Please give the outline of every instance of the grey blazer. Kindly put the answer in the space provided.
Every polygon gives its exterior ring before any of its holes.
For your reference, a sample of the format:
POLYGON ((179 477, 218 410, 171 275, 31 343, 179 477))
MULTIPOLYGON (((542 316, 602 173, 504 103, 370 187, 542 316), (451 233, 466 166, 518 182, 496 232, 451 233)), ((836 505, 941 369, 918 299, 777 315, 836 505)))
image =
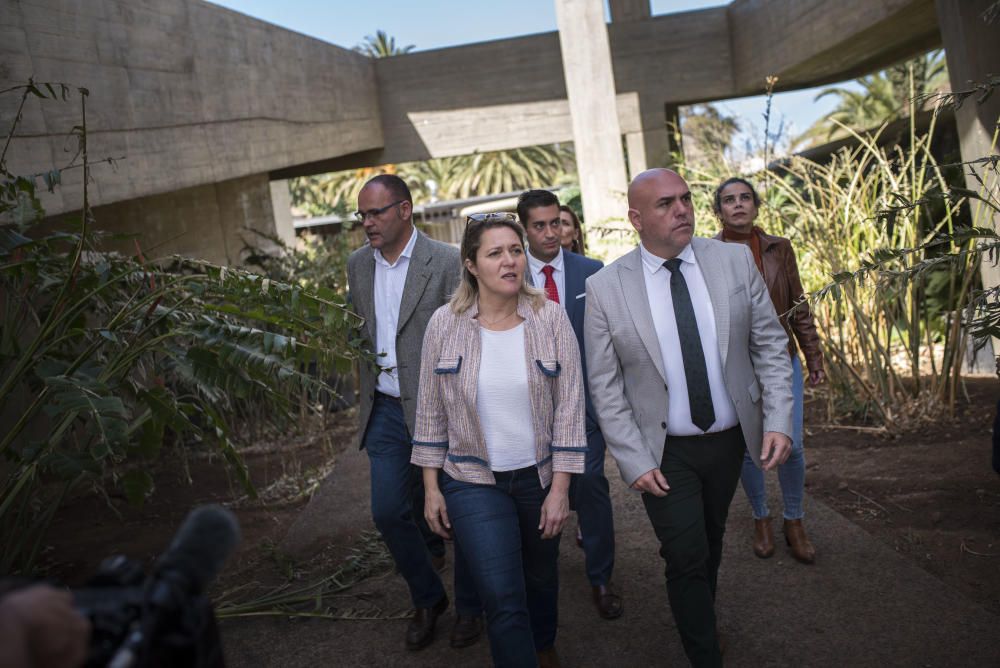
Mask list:
MULTIPOLYGON (((410 260, 401 302, 396 339, 396 352, 400 389, 406 424, 412 436, 414 432, 420 369, 420 357, 425 329, 430 318, 438 307, 447 302, 456 289, 460 279, 459 249, 429 238, 419 230, 410 260)), ((376 337, 374 287, 375 268, 374 251, 368 244, 351 254, 348 263, 348 276, 350 295, 354 311, 365 320, 359 332, 364 348, 374 352, 376 337)), ((375 366, 362 362, 360 372, 358 447, 362 447, 373 404, 378 370, 375 366)))
MULTIPOLYGON (((590 393, 604 437, 617 462, 624 481, 631 485, 640 475, 660 466, 667 429, 668 390, 662 357, 650 310, 640 254, 638 247, 587 280, 585 330, 588 379, 590 393)), ((758 466, 764 430, 791 434, 792 416, 791 368, 786 337, 748 247, 695 237, 691 244, 710 293, 727 390, 734 403, 749 451, 758 466)))

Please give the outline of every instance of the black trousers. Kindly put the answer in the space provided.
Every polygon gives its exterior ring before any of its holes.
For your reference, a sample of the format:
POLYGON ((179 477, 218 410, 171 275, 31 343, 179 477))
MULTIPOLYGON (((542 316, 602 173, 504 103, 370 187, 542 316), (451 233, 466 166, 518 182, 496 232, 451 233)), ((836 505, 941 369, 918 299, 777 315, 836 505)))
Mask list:
POLYGON ((642 497, 648 515, 661 546, 660 553, 666 563, 665 573, 668 598, 687 655, 693 666, 721 666, 722 662, 716 632, 714 602, 728 510, 739 481, 746 444, 741 429, 737 427, 721 432, 690 437, 667 436, 660 469, 671 489, 664 498, 644 493, 642 497))

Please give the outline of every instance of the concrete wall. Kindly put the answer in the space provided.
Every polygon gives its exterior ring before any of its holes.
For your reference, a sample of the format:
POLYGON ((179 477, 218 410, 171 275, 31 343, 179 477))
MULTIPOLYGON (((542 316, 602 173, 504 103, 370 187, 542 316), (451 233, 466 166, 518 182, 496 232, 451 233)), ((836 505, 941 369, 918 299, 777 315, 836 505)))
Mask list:
MULTIPOLYGON (((852 78, 940 45, 933 0, 738 0, 727 6, 608 24, 622 133, 662 129, 666 107, 763 93, 765 75, 779 75, 778 90, 803 88, 852 78)), ((385 148, 275 172, 280 177, 393 162, 401 162, 573 140, 557 33, 545 33, 404 55, 375 62, 385 148)), ((628 15, 636 8, 622 6, 628 15)))
MULTIPOLYGON (((170 257, 175 254, 225 265, 238 265, 245 242, 249 242, 264 250, 271 246, 265 239, 253 233, 254 230, 270 236, 284 237, 281 221, 274 213, 282 193, 272 194, 272 185, 285 182, 270 182, 265 173, 125 201, 93 208, 97 229, 112 234, 130 235, 130 238, 103 241, 101 249, 114 250, 130 255, 135 255, 137 242, 145 257, 150 260, 170 257)), ((78 211, 51 217, 45 221, 44 230, 60 229, 69 222, 79 220, 78 211)), ((287 225, 291 225, 289 211, 287 225)), ((294 244, 294 229, 291 236, 294 244)))
MULTIPOLYGON (((90 89, 87 116, 91 157, 126 157, 117 174, 107 167, 96 167, 90 200, 100 205, 260 174, 287 166, 374 148, 383 145, 374 68, 370 58, 198 0, 4 0, 0 7, 0 89, 34 76, 37 81, 61 81, 90 89)), ((80 121, 78 105, 32 99, 25 109, 24 120, 7 162, 14 173, 37 173, 68 161, 66 133, 80 121)), ((44 200, 49 214, 80 208, 80 171, 65 174, 64 187, 44 200)), ((0 96, 0 117, 9 123, 17 104, 15 96, 0 96)))

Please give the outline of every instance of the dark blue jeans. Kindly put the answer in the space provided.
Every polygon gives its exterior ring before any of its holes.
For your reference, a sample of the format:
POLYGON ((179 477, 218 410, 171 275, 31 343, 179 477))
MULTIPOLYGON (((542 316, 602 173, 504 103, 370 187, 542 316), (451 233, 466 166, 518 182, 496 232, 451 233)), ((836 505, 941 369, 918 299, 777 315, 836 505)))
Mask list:
POLYGON ((609 483, 604 473, 605 441, 599 428, 588 425, 586 463, 585 473, 573 476, 571 485, 570 498, 577 513, 582 536, 587 578, 593 586, 607 585, 611 579, 614 563, 615 548, 613 514, 609 491, 609 483))
POLYGON ((371 485, 371 505, 374 522, 394 559, 397 568, 408 584, 414 607, 431 607, 446 594, 441 580, 430 561, 431 553, 439 555, 444 554, 443 540, 432 533, 423 521, 423 487, 420 469, 410 464, 412 446, 401 404, 377 394, 363 442, 370 461, 371 485))
POLYGON ((533 466, 509 472, 494 472, 496 485, 483 485, 460 482, 442 473, 441 486, 457 545, 461 550, 485 610, 493 663, 499 667, 536 666, 536 651, 554 645, 558 620, 558 566, 559 537, 542 541, 538 528, 541 507, 548 490, 541 487, 537 468, 533 466))

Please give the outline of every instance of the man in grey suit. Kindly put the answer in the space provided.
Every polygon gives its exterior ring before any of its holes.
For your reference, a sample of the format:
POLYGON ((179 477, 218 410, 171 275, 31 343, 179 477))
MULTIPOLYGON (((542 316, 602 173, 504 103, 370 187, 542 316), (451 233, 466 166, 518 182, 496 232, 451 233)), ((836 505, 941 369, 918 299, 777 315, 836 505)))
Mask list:
MULTIPOLYGON (((359 444, 369 455, 371 476, 371 503, 373 518, 390 551, 401 575, 406 579, 416 611, 407 629, 406 644, 409 649, 421 649, 432 642, 436 620, 449 605, 438 571, 444 564, 444 544, 423 522, 423 490, 420 471, 410 464, 411 438, 414 428, 422 344, 428 320, 437 308, 447 302, 460 280, 459 250, 421 234, 412 224, 412 196, 404 181, 395 175, 378 175, 367 182, 359 194, 356 216, 363 226, 369 243, 352 254, 348 261, 348 276, 352 306, 365 321, 360 333, 364 347, 379 356, 375 365, 362 363, 360 373, 359 444)), ((478 599, 464 601, 462 596, 475 589, 457 586, 459 619, 451 644, 461 647, 475 641, 481 629, 478 599)), ((463 577, 461 560, 456 558, 456 583, 463 577)))
POLYGON ((722 666, 713 606, 728 508, 738 483, 745 449, 767 471, 789 457, 792 414, 791 369, 787 352, 787 339, 748 247, 693 237, 694 215, 690 191, 684 179, 669 169, 652 169, 638 175, 628 187, 629 219, 639 234, 641 245, 587 280, 585 330, 589 389, 601 429, 626 483, 640 492, 665 560, 668 597, 687 657, 695 666, 722 666))

